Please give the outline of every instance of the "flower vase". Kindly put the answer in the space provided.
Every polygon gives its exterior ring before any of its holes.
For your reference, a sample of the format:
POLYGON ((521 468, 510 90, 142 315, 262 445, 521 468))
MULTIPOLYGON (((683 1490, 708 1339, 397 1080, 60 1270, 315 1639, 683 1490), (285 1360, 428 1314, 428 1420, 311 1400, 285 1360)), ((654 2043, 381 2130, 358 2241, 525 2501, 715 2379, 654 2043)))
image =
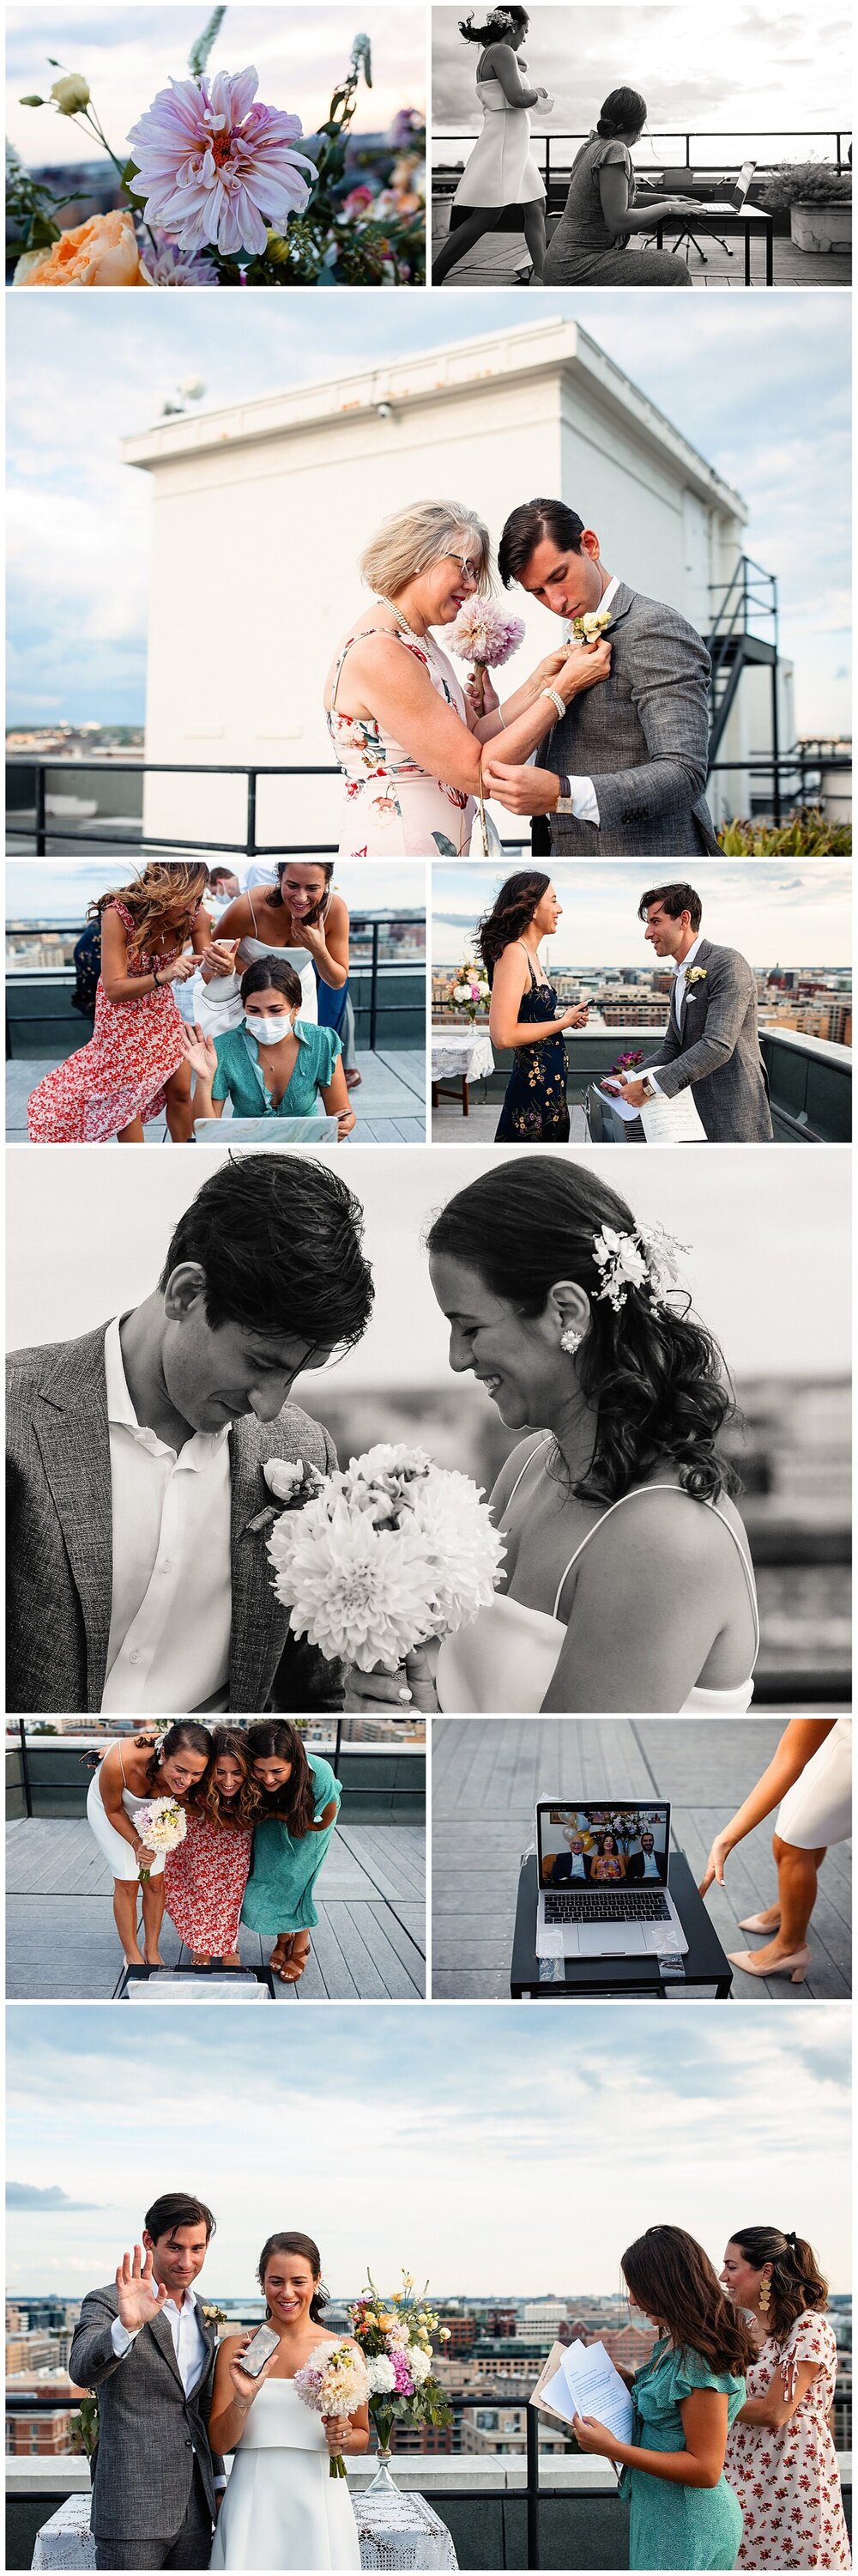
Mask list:
POLYGON ((363 2492, 365 2498, 371 2497, 378 2498, 398 2496, 398 2490, 391 2470, 392 2452, 389 2446, 380 2446, 378 2457, 378 2467, 373 2477, 363 2492))

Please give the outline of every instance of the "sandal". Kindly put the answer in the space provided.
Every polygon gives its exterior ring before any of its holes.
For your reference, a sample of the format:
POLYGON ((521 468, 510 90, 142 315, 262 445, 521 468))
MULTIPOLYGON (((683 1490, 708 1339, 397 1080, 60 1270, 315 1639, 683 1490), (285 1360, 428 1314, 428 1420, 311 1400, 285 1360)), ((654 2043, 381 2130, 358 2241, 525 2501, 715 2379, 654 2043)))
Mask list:
POLYGON ((303 1974, 310 1954, 310 1941, 308 1933, 299 1933, 290 1937, 290 1947, 288 1952, 284 1953, 275 1971, 282 1982, 297 1983, 303 1974), (294 1945, 303 1941, 307 1946, 299 1952, 294 1945))

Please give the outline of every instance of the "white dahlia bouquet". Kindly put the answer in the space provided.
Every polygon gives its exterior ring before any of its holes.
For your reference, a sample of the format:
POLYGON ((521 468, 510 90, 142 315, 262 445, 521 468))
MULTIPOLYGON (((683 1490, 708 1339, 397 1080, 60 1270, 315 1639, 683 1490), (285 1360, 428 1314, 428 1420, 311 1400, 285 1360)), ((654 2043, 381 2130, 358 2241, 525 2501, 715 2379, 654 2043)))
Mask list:
POLYGON ((506 614, 491 598, 476 596, 463 604, 446 639, 455 656, 471 665, 470 676, 479 712, 483 712, 484 672, 504 665, 522 642, 525 632, 524 621, 506 614))
MULTIPOLYGON (((294 2386, 301 2399, 314 2412, 325 2418, 349 2416, 369 2400, 369 2383, 366 2363, 356 2343, 345 2340, 319 2345, 295 2375, 294 2386)), ((348 2475, 341 2455, 331 2455, 328 2475, 342 2479, 348 2475)))
MULTIPOLYGON (((136 1810, 134 1822, 143 1845, 156 1854, 174 1849, 186 1838, 187 1822, 185 1810, 177 1801, 164 1797, 146 1802, 136 1810)), ((151 1873, 148 1867, 139 1872, 140 1882, 147 1883, 151 1873)))
POLYGON ((277 1597, 287 1609, 293 1634, 307 1638, 330 1661, 346 1660, 362 1671, 395 1671, 414 1648, 470 1622, 493 1597, 504 1551, 482 1491, 468 1475, 438 1467, 423 1450, 402 1445, 379 1444, 323 1478, 316 1473, 313 1490, 283 1477, 283 1461, 270 1461, 264 1470, 270 1488, 287 1502, 267 1541, 277 1597))
POLYGON ((369 2276, 367 2288, 350 2311, 355 2337, 367 2362, 370 2412, 383 2457, 388 2455, 395 2423, 444 2425, 452 2419, 444 2391, 434 2374, 433 2332, 442 2343, 450 2339, 450 2330, 439 2326, 438 2313, 426 2302, 426 2292, 416 2295, 413 2278, 403 2270, 401 2291, 388 2298, 379 2292, 369 2276))

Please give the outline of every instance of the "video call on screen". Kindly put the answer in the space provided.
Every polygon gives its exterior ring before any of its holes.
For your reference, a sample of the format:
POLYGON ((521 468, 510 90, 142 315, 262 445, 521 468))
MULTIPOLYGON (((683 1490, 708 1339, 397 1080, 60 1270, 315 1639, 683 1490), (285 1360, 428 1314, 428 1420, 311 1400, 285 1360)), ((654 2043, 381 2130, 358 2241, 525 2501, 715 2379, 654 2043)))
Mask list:
POLYGON ((598 1805, 555 1806, 540 1815, 540 1874, 543 1887, 592 1883, 663 1883, 666 1875, 668 1807, 598 1805))

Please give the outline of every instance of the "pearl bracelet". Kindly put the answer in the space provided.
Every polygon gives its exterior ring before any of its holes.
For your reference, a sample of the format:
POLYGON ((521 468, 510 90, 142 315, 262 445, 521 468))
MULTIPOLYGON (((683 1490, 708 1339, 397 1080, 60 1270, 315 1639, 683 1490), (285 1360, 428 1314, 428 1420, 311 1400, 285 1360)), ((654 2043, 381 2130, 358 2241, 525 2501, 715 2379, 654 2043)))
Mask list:
POLYGON ((558 692, 546 685, 540 693, 552 702, 560 719, 564 717, 567 711, 565 703, 558 692))

